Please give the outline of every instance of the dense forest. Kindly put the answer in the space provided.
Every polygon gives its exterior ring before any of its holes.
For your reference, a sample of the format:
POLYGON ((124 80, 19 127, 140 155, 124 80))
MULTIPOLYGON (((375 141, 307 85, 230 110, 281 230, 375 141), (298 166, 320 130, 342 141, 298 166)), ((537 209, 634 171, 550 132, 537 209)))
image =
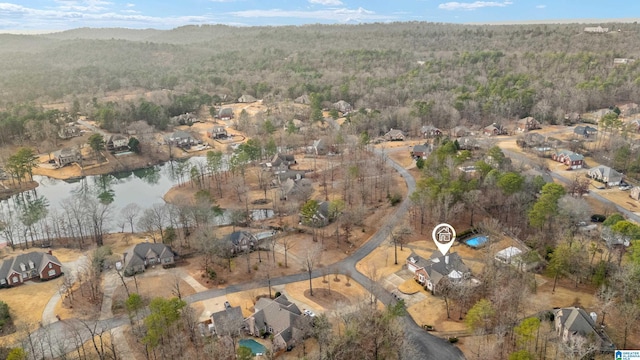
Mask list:
MULTIPOLYGON (((176 94, 185 94, 196 90, 227 102, 247 94, 270 101, 293 99, 301 95, 314 93, 327 103, 345 99, 356 107, 380 110, 381 115, 375 124, 367 123, 364 130, 379 132, 395 127, 415 132, 426 121, 446 129, 459 124, 480 125, 532 115, 549 123, 562 121, 567 113, 581 112, 639 98, 640 62, 614 67, 613 58, 635 58, 640 47, 636 24, 602 24, 618 31, 600 34, 585 33, 581 24, 478 26, 431 23, 395 23, 335 26, 265 27, 237 28, 225 26, 188 26, 172 30, 80 29, 45 35, 1 35, 0 64, 0 106, 6 110, 0 116, 3 127, 10 121, 24 123, 24 103, 72 103, 76 100, 82 111, 90 112, 91 99, 116 91, 134 92, 167 89, 176 94)), ((140 120, 134 111, 130 121, 140 120)))

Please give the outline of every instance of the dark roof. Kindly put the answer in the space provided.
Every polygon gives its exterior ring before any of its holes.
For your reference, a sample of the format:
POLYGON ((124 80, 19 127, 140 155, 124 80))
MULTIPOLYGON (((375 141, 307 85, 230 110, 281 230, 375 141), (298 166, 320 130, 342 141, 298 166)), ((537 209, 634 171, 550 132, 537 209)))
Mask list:
POLYGON ((255 242, 256 240, 254 235, 246 231, 240 230, 241 231, 236 231, 231 233, 227 235, 223 238, 224 240, 229 241, 234 245, 238 245, 245 239, 251 242, 251 241, 255 242))
POLYGON ((213 325, 215 326, 215 330, 217 334, 225 334, 233 332, 239 330, 242 326, 244 318, 240 306, 230 307, 218 312, 212 314, 211 316, 213 325), (230 327, 238 327, 236 328, 228 328, 230 327))
POLYGON ((434 284, 437 284, 442 277, 449 276, 455 278, 455 272, 466 274, 470 272, 468 268, 464 263, 461 257, 456 253, 450 253, 446 255, 442 255, 439 251, 434 251, 430 259, 431 262, 429 266, 425 267, 434 284))
POLYGON ((63 266, 58 259, 54 256, 44 252, 31 252, 22 254, 15 257, 6 259, 0 267, 0 278, 6 278, 12 270, 20 273, 25 272, 21 269, 20 264, 24 264, 27 270, 34 269, 40 273, 46 265, 47 263, 52 262, 60 266, 63 266), (30 263, 33 263, 33 268, 30 267, 30 263))
POLYGON ((126 259, 126 263, 125 268, 129 268, 141 265, 144 265, 145 259, 149 257, 159 257, 160 259, 171 258, 175 257, 175 255, 171 249, 167 245, 160 243, 150 243, 142 243, 135 245, 131 252, 131 256, 126 259))
POLYGON ((414 146, 412 151, 415 152, 421 152, 426 153, 428 151, 428 147, 426 145, 422 144, 419 144, 414 146))

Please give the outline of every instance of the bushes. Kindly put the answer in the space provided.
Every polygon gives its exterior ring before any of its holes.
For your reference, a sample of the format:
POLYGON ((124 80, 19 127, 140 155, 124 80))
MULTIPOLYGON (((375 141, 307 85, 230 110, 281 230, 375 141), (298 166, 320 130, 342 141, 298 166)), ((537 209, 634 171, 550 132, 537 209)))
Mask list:
POLYGON ((2 327, 10 321, 10 314, 9 307, 5 302, 1 301, 0 302, 0 330, 2 330, 2 327))
POLYGON ((401 202, 403 200, 401 195, 396 193, 392 194, 387 194, 387 198, 391 206, 395 206, 401 202))

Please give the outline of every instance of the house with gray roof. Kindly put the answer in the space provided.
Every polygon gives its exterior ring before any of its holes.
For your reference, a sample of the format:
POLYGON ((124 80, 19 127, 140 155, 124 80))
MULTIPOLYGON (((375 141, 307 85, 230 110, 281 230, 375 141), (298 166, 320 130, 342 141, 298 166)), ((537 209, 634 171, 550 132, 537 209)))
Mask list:
POLYGON ((113 151, 128 150, 129 139, 122 135, 116 134, 109 136, 109 137, 106 142, 106 147, 108 151, 113 151))
POLYGON ((54 152, 53 155, 53 159, 55 163, 58 167, 63 167, 69 164, 76 162, 76 163, 81 162, 82 158, 80 151, 74 148, 64 148, 54 152))
POLYGON ((13 257, 5 259, 0 266, 0 287, 12 287, 22 284, 26 281, 34 279, 45 280, 55 279, 63 274, 61 262, 50 252, 30 252, 13 257))
POLYGON ((430 138, 437 137, 442 135, 442 131, 434 126, 432 125, 425 125, 421 127, 420 132, 424 139, 425 138, 430 138))
POLYGON ((597 134, 597 129, 590 126, 576 126, 574 129, 574 134, 579 137, 585 138, 589 138, 594 135, 597 134))
POLYGON ((167 245, 160 243, 150 243, 146 242, 135 245, 132 249, 124 254, 124 275, 129 276, 145 271, 148 266, 161 265, 164 267, 170 267, 174 265, 176 255, 167 245))
POLYGON ((565 164, 569 170, 577 169, 581 169, 584 165, 584 156, 581 155, 568 150, 561 150, 552 155, 552 160, 565 164))
POLYGON ((402 130, 396 129, 391 129, 385 134, 384 135, 385 140, 390 141, 404 141, 406 136, 404 132, 402 130))
POLYGON ((227 307, 223 310, 212 314, 211 317, 212 322, 210 328, 213 333, 219 336, 231 336, 240 333, 244 327, 244 319, 240 306, 234 307, 227 307))
POLYGON ((240 231, 235 231, 223 237, 223 242, 225 242, 229 249, 231 254, 236 254, 247 251, 251 251, 258 246, 258 240, 252 233, 242 230, 238 230, 240 231))
POLYGON ((270 333, 273 337, 273 343, 276 351, 289 348, 304 340, 304 334, 308 333, 308 329, 312 324, 312 320, 309 316, 305 316, 295 304, 289 301, 285 295, 281 295, 273 300, 266 298, 260 298, 254 306, 255 310, 254 314, 245 319, 245 325, 249 334, 258 337, 270 333))
POLYGON ((494 123, 483 128, 483 133, 488 136, 494 136, 507 134, 507 130, 505 128, 502 124, 494 123))
POLYGON ((213 139, 221 139, 219 138, 225 139, 228 137, 228 133, 224 126, 220 125, 216 125, 212 127, 212 128, 208 133, 209 137, 213 139))
POLYGON ((429 151, 429 147, 425 144, 418 144, 413 147, 411 152, 411 156, 414 158, 426 158, 427 155, 429 151))
POLYGON ((434 294, 436 293, 436 287, 440 281, 446 277, 452 282, 467 280, 471 277, 471 272, 462 260, 458 253, 451 253, 444 255, 438 250, 435 250, 429 259, 425 259, 413 253, 406 259, 407 269, 414 274, 414 279, 423 286, 434 294))
POLYGON ((439 250, 433 252, 432 256, 428 259, 423 258, 414 253, 409 256, 406 261, 407 269, 413 273, 416 281, 435 294, 437 285, 443 278, 447 277, 450 281, 455 282, 466 280, 470 278, 471 274, 470 270, 464 263, 461 257, 456 253, 450 253, 443 256, 439 250))
POLYGON ((175 146, 181 148, 185 148, 187 149, 198 142, 194 139, 192 135, 184 131, 178 130, 164 138, 167 144, 175 146))
POLYGON ((597 348, 601 351, 612 351, 616 348, 603 329, 598 329, 595 320, 596 313, 587 314, 584 309, 573 307, 554 309, 554 317, 555 329, 563 342, 573 347, 572 345, 584 343, 584 341, 593 341, 597 348))
POLYGON ((516 130, 522 132, 526 132, 537 129, 540 129, 540 124, 535 118, 531 117, 527 117, 522 119, 521 119, 516 122, 516 130))
POLYGON ((352 105, 347 102, 343 100, 339 100, 339 101, 333 104, 332 105, 333 108, 339 111, 344 114, 346 114, 352 111, 353 111, 353 109, 352 105))
POLYGON ((615 170, 607 166, 600 165, 593 168, 589 169, 588 174, 589 177, 603 183, 607 186, 618 186, 622 181, 623 175, 615 170))
POLYGON ((268 169, 274 171, 284 171, 289 170, 291 166, 297 163, 293 154, 286 154, 278 153, 273 156, 272 161, 264 163, 264 166, 268 169))
POLYGON ((222 120, 229 120, 234 118, 234 113, 232 108, 227 108, 229 107, 225 108, 221 108, 218 112, 217 117, 218 118, 222 120))

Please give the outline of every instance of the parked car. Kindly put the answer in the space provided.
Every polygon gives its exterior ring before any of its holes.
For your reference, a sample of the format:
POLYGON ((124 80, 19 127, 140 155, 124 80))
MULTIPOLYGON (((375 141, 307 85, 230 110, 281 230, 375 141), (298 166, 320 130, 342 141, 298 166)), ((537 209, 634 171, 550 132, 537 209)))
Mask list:
POLYGON ((315 313, 310 310, 306 309, 304 309, 303 312, 304 316, 315 317, 315 313))
POLYGON ((224 304, 225 309, 231 308, 231 306, 229 302, 227 301, 225 301, 224 304))

